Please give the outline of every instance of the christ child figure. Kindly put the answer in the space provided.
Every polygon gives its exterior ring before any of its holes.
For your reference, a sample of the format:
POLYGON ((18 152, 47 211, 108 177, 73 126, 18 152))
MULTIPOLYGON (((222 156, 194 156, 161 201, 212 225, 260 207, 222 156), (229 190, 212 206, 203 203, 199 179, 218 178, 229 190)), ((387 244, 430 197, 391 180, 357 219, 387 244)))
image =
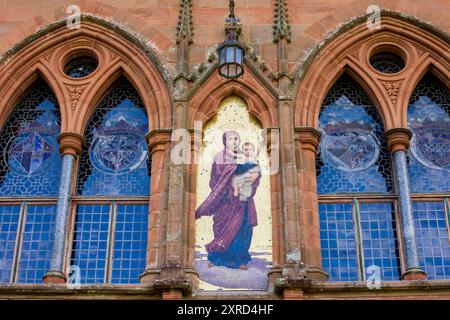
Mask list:
POLYGON ((258 152, 254 144, 249 142, 242 144, 241 153, 235 155, 238 165, 236 169, 235 174, 232 179, 232 185, 235 197, 239 197, 240 201, 246 201, 252 194, 252 184, 259 175, 261 171, 261 169, 257 159, 258 152))

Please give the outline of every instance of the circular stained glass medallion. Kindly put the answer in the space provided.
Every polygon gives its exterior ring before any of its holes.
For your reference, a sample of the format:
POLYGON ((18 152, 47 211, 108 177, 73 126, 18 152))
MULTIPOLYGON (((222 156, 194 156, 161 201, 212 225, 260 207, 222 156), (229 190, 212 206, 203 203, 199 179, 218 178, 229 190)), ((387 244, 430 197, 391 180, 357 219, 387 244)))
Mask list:
POLYGON ((373 134, 361 135, 360 133, 346 132, 344 134, 332 135, 325 134, 323 142, 321 145, 321 150, 323 157, 326 162, 340 170, 349 171, 360 171, 366 169, 375 163, 379 156, 380 149, 378 140, 373 134))
POLYGON ((119 174, 131 172, 140 167, 147 160, 147 154, 145 142, 141 135, 128 132, 123 132, 121 133, 115 132, 112 134, 98 135, 94 141, 91 150, 91 159, 95 167, 102 172, 109 174, 119 174))
POLYGON ((438 127, 434 128, 428 127, 421 130, 420 128, 416 128, 411 142, 411 151, 415 158, 424 165, 431 168, 448 171, 450 172, 450 132, 438 127))
POLYGON ((22 134, 14 138, 10 143, 11 146, 8 153, 9 163, 10 169, 19 174, 24 175, 32 175, 46 168, 51 161, 47 161, 53 156, 53 150, 51 143, 45 139, 45 137, 37 132, 31 132, 22 134))

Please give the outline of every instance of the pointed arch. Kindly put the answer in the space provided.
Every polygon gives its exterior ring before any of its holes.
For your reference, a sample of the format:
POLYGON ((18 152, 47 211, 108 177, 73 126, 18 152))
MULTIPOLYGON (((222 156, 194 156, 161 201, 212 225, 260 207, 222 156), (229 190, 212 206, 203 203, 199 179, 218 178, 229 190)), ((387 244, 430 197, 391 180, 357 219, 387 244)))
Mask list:
POLYGON ((295 125, 299 127, 304 126, 317 128, 319 111, 323 100, 328 90, 344 70, 350 71, 351 75, 364 88, 378 108, 386 130, 396 127, 406 127, 406 112, 409 97, 417 80, 431 64, 442 74, 446 73, 449 68, 450 54, 448 50, 449 38, 423 24, 417 23, 416 19, 410 19, 386 12, 382 13, 380 29, 371 30, 367 27, 365 19, 357 19, 341 27, 331 39, 327 39, 326 44, 314 50, 314 55, 309 56, 303 64, 303 68, 297 70, 295 76, 295 125), (375 70, 370 64, 369 57, 381 47, 400 52, 406 63, 404 70, 394 74, 384 74, 375 70))
POLYGON ((257 118, 264 128, 278 127, 277 104, 277 100, 273 93, 265 86, 248 67, 242 78, 237 80, 225 80, 216 72, 207 79, 198 90, 194 92, 189 104, 189 118, 188 123, 190 127, 193 127, 195 121, 202 121, 204 124, 216 114, 222 100, 231 95, 237 95, 245 101, 248 107, 249 113, 257 118))
POLYGON ((171 127, 172 116, 171 107, 172 102, 171 91, 171 86, 168 74, 159 60, 155 52, 130 33, 111 23, 95 17, 83 16, 80 29, 70 29, 66 27, 66 21, 60 21, 53 24, 26 39, 13 50, 6 55, 8 59, 2 58, 3 63, 0 67, 0 97, 1 95, 0 124, 4 122, 18 96, 20 89, 33 73, 39 73, 49 84, 57 97, 62 112, 62 131, 68 131, 82 134, 94 106, 114 80, 124 73, 138 91, 144 102, 149 118, 150 129, 171 127), (98 65, 96 70, 88 76, 75 79, 65 75, 63 68, 68 59, 86 53, 98 59, 98 65))

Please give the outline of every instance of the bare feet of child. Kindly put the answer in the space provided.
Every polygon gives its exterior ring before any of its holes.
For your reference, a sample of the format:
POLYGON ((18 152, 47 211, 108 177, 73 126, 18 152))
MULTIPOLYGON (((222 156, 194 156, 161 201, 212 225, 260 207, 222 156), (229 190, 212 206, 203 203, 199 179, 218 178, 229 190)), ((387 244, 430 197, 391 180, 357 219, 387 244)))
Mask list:
POLYGON ((246 265, 241 265, 240 268, 242 270, 248 270, 248 266, 246 265))

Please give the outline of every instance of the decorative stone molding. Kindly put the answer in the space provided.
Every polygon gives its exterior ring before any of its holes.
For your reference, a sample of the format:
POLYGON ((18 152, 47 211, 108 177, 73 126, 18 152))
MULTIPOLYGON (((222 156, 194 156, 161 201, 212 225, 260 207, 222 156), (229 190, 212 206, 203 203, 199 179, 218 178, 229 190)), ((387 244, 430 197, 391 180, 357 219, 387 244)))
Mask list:
POLYGON ((350 53, 351 56, 358 60, 359 60, 359 56, 361 47, 358 47, 350 53))
POLYGON ((153 284, 153 288, 158 291, 162 293, 172 293, 179 297, 181 297, 175 293, 181 293, 185 295, 192 293, 195 288, 193 284, 190 280, 186 278, 185 274, 185 270, 181 264, 174 264, 176 265, 168 264, 164 264, 161 269, 160 278, 154 280, 153 284))
POLYGON ((309 127, 296 127, 295 130, 295 139, 300 142, 301 146, 302 149, 306 149, 317 153, 317 149, 320 143, 321 134, 319 130, 309 127))
POLYGON ((410 145, 410 140, 412 136, 412 132, 408 129, 404 128, 394 128, 389 130, 384 134, 386 139, 388 148, 391 153, 393 153, 400 150, 406 152, 408 149, 410 145))
POLYGON ((179 19, 177 29, 177 45, 182 39, 186 39, 188 43, 193 43, 193 35, 194 33, 192 17, 192 0, 181 0, 180 3, 181 8, 180 9, 179 19))
POLYGON ((386 90, 391 100, 394 107, 397 105, 398 96, 401 85, 403 81, 401 80, 391 80, 387 81, 385 80, 381 80, 381 82, 383 86, 386 90))
POLYGON ((85 140, 83 136, 77 133, 71 132, 62 132, 58 137, 58 142, 60 146, 59 148, 60 152, 62 155, 67 154, 73 155, 75 157, 81 153, 83 144, 85 140))
POLYGON ((79 86, 67 86, 67 91, 68 89, 70 99, 71 107, 72 110, 76 110, 75 109, 82 94, 85 89, 86 89, 87 85, 81 85, 79 86))
POLYGON ((274 42, 278 42, 283 39, 286 39, 287 43, 291 41, 291 28, 288 19, 288 11, 287 7, 286 0, 276 0, 275 4, 274 17, 274 23, 273 30, 274 42))
POLYGON ((65 284, 67 279, 66 278, 64 274, 61 271, 51 270, 45 274, 42 279, 44 283, 59 284, 65 284))
POLYGON ((150 154, 156 151, 161 151, 166 149, 168 144, 171 142, 171 136, 172 130, 170 129, 154 129, 146 135, 146 140, 150 154))
POLYGON ((417 47, 416 49, 419 56, 419 57, 423 55, 426 51, 422 48, 421 47, 417 47))
POLYGON ((282 272, 282 277, 277 279, 276 278, 274 290, 278 293, 283 294, 284 298, 287 299, 291 298, 298 299, 302 299, 303 293, 309 289, 312 284, 312 280, 308 278, 306 269, 305 264, 302 263, 298 264, 290 264, 283 267, 282 272))

